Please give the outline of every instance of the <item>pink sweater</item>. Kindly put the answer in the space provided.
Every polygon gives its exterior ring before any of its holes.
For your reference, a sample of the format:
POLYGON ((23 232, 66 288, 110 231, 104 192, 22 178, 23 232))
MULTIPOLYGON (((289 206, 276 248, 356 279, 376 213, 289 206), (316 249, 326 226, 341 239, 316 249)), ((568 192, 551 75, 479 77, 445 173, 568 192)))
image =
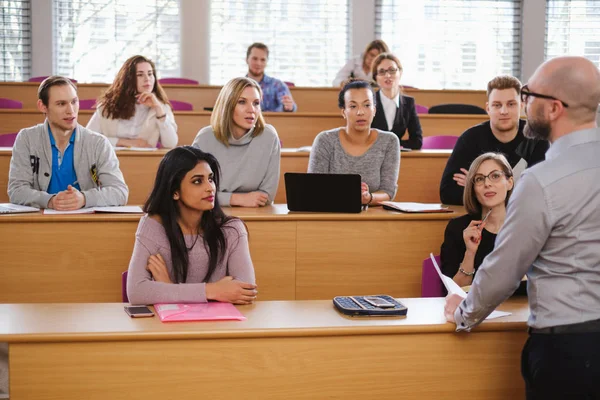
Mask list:
MULTIPOLYGON (((128 270, 127 289, 129 299, 132 304, 181 303, 198 303, 207 302, 204 279, 208 270, 209 255, 200 236, 189 252, 189 265, 186 283, 180 284, 170 284, 153 281, 151 273, 146 268, 150 255, 161 254, 166 263, 171 280, 175 282, 175 275, 172 267, 170 246, 163 225, 145 214, 140 220, 136 234, 136 239, 128 270)), ((209 282, 215 282, 228 275, 244 282, 255 283, 255 277, 253 265, 250 255, 248 241, 248 235, 242 221, 236 219, 226 223, 223 228, 226 246, 222 261, 217 266, 209 282)), ((186 235, 185 240, 189 248, 194 242, 196 235, 186 235)))

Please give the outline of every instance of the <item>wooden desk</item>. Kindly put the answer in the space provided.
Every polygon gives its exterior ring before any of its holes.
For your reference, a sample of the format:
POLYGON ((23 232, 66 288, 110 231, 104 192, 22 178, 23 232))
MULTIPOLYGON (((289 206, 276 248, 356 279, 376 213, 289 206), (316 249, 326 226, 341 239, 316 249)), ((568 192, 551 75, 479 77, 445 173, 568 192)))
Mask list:
POLYGON ((444 323, 442 298, 416 299, 400 299, 409 309, 407 318, 349 318, 336 313, 330 301, 313 301, 260 302, 238 308, 248 319, 240 322, 161 323, 157 318, 131 319, 124 313, 122 304, 0 304, 0 341, 9 343, 10 400, 79 399, 99 400, 210 399, 308 400, 326 398, 337 399, 376 399, 439 400, 465 398, 482 400, 524 398, 524 384, 520 374, 520 354, 527 337, 526 322, 529 313, 525 299, 510 300, 498 308, 514 313, 508 317, 487 321, 470 333, 454 333, 454 324, 444 323), (467 384, 453 384, 468 379, 467 384))
MULTIPOLYGON (((439 202, 439 183, 451 150, 427 150, 402 153, 401 158, 401 168, 398 183, 399 187, 396 201, 439 202)), ((129 188, 129 204, 144 204, 154 184, 155 176, 159 164, 164 155, 169 150, 162 149, 152 152, 117 151, 122 173, 129 188)), ((274 202, 282 204, 286 203, 284 176, 285 172, 307 172, 309 152, 298 152, 293 149, 283 149, 281 158, 279 187, 274 202)), ((7 192, 9 167, 13 149, 7 148, 0 148, 0 202, 9 202, 7 192)))
MULTIPOLYGON (((340 113, 264 113, 266 122, 273 125, 276 129, 284 147, 293 148, 312 145, 316 135, 322 131, 345 125, 340 113)), ((489 119, 486 115, 435 115, 423 114, 420 118, 424 136, 445 135, 460 135, 467 129, 489 119)), ((175 112, 175 119, 178 126, 179 145, 190 145, 201 128, 210 125, 210 112, 204 111, 200 112, 175 112)), ((23 128, 33 126, 44 121, 44 115, 36 110, 24 109, 22 110, 0 110, 0 134, 16 132, 23 128)), ((79 112, 78 121, 81 125, 86 126, 93 113, 91 110, 83 110, 79 112)))
MULTIPOLYGON (((412 89, 404 89, 406 95, 414 97, 417 104, 429 107, 433 105, 447 103, 458 103, 471 104, 484 107, 487 100, 486 90, 442 90, 412 89)), ((292 87, 291 92, 300 112, 339 112, 337 105, 338 94, 340 89, 335 87, 292 87)), ((206 107, 213 107, 221 87, 205 85, 170 85, 163 85, 169 99, 183 101, 193 104, 195 111, 202 111, 206 107)), ((24 82, 1 82, 0 87, 0 97, 22 101, 24 108, 36 108, 38 83, 24 82)), ((78 84, 78 94, 80 99, 97 99, 109 84, 96 83, 94 84, 78 84)))
MULTIPOLYGON (((439 252, 448 220, 464 213, 463 207, 452 207, 457 212, 446 214, 401 214, 373 207, 361 214, 289 213, 284 204, 257 209, 229 208, 225 212, 243 218, 249 229, 251 254, 255 267, 261 300, 330 299, 336 295, 385 293, 399 297, 420 297, 422 261, 432 252, 439 252)), ((63 302, 111 302, 121 300, 121 272, 128 268, 140 215, 45 215, 44 214, 0 215, 0 252, 3 256, 0 283, 0 303, 63 302)))

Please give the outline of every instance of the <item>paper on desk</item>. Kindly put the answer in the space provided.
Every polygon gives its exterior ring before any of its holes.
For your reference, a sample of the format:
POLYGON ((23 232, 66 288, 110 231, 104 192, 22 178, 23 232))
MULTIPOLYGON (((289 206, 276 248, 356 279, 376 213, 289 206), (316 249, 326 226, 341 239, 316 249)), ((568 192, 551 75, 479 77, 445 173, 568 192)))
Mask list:
POLYGON ((53 209, 49 209, 48 208, 44 209, 44 214, 48 215, 52 215, 75 214, 89 214, 94 213, 94 209, 92 208, 83 208, 75 210, 65 211, 61 211, 53 209))
MULTIPOLYGON (((451 294, 457 294, 463 298, 467 298, 467 293, 452 279, 444 275, 441 271, 433 254, 430 252, 430 259, 432 260, 434 267, 447 290, 451 294)), ((512 314, 509 312, 499 311, 495 310, 485 319, 493 319, 510 315, 512 314)))
POLYGON ((145 152, 150 151, 154 151, 159 150, 155 147, 122 147, 118 146, 120 147, 115 147, 115 151, 127 150, 132 151, 140 151, 145 152))
POLYGON ((45 209, 43 213, 49 215, 70 214, 89 214, 97 212, 100 213, 144 213, 140 206, 110 206, 108 207, 96 207, 84 208, 76 210, 66 211, 60 211, 52 209, 45 209))

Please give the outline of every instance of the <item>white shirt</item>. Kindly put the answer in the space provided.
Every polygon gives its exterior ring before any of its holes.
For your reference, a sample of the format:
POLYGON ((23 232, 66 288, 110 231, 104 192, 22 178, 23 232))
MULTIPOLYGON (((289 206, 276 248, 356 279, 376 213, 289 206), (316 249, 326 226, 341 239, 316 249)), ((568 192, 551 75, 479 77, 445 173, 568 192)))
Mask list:
POLYGON ((399 102, 400 94, 398 93, 393 99, 389 99, 382 91, 380 97, 382 105, 386 119, 389 131, 392 130, 396 114, 399 107, 399 102))
POLYGON ((148 117, 149 112, 150 108, 144 105, 136 103, 135 108, 135 112, 132 118, 128 119, 119 119, 117 123, 117 128, 116 139, 111 138, 114 142, 115 146, 119 138, 124 138, 128 139, 137 138, 138 134, 148 117))

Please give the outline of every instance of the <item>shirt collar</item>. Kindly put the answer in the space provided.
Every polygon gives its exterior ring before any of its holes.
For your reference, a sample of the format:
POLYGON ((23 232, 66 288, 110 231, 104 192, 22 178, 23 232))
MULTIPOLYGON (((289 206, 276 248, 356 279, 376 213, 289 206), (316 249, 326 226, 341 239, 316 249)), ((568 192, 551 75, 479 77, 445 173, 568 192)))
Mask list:
MULTIPOLYGON (((263 76, 262 80, 257 83, 261 84, 259 83, 263 83, 267 84, 270 83, 273 78, 272 78, 265 74, 263 74, 263 76)), ((246 76, 247 77, 249 77, 248 73, 246 76)))
MULTIPOLYGON (((51 130, 49 123, 47 124, 49 137, 51 146, 56 146, 56 143, 51 130)), ((72 144, 73 144, 75 140, 76 128, 75 128, 72 133, 69 139, 69 143, 72 144)))
POLYGON ((555 158, 568 149, 577 145, 593 142, 600 141, 600 128, 593 128, 591 129, 586 129, 573 132, 565 135, 553 142, 550 147, 545 156, 547 160, 555 158))
POLYGON ((400 94, 398 93, 394 98, 390 99, 381 92, 380 98, 383 104, 392 102, 397 106, 395 107, 399 108, 399 102, 400 94))

